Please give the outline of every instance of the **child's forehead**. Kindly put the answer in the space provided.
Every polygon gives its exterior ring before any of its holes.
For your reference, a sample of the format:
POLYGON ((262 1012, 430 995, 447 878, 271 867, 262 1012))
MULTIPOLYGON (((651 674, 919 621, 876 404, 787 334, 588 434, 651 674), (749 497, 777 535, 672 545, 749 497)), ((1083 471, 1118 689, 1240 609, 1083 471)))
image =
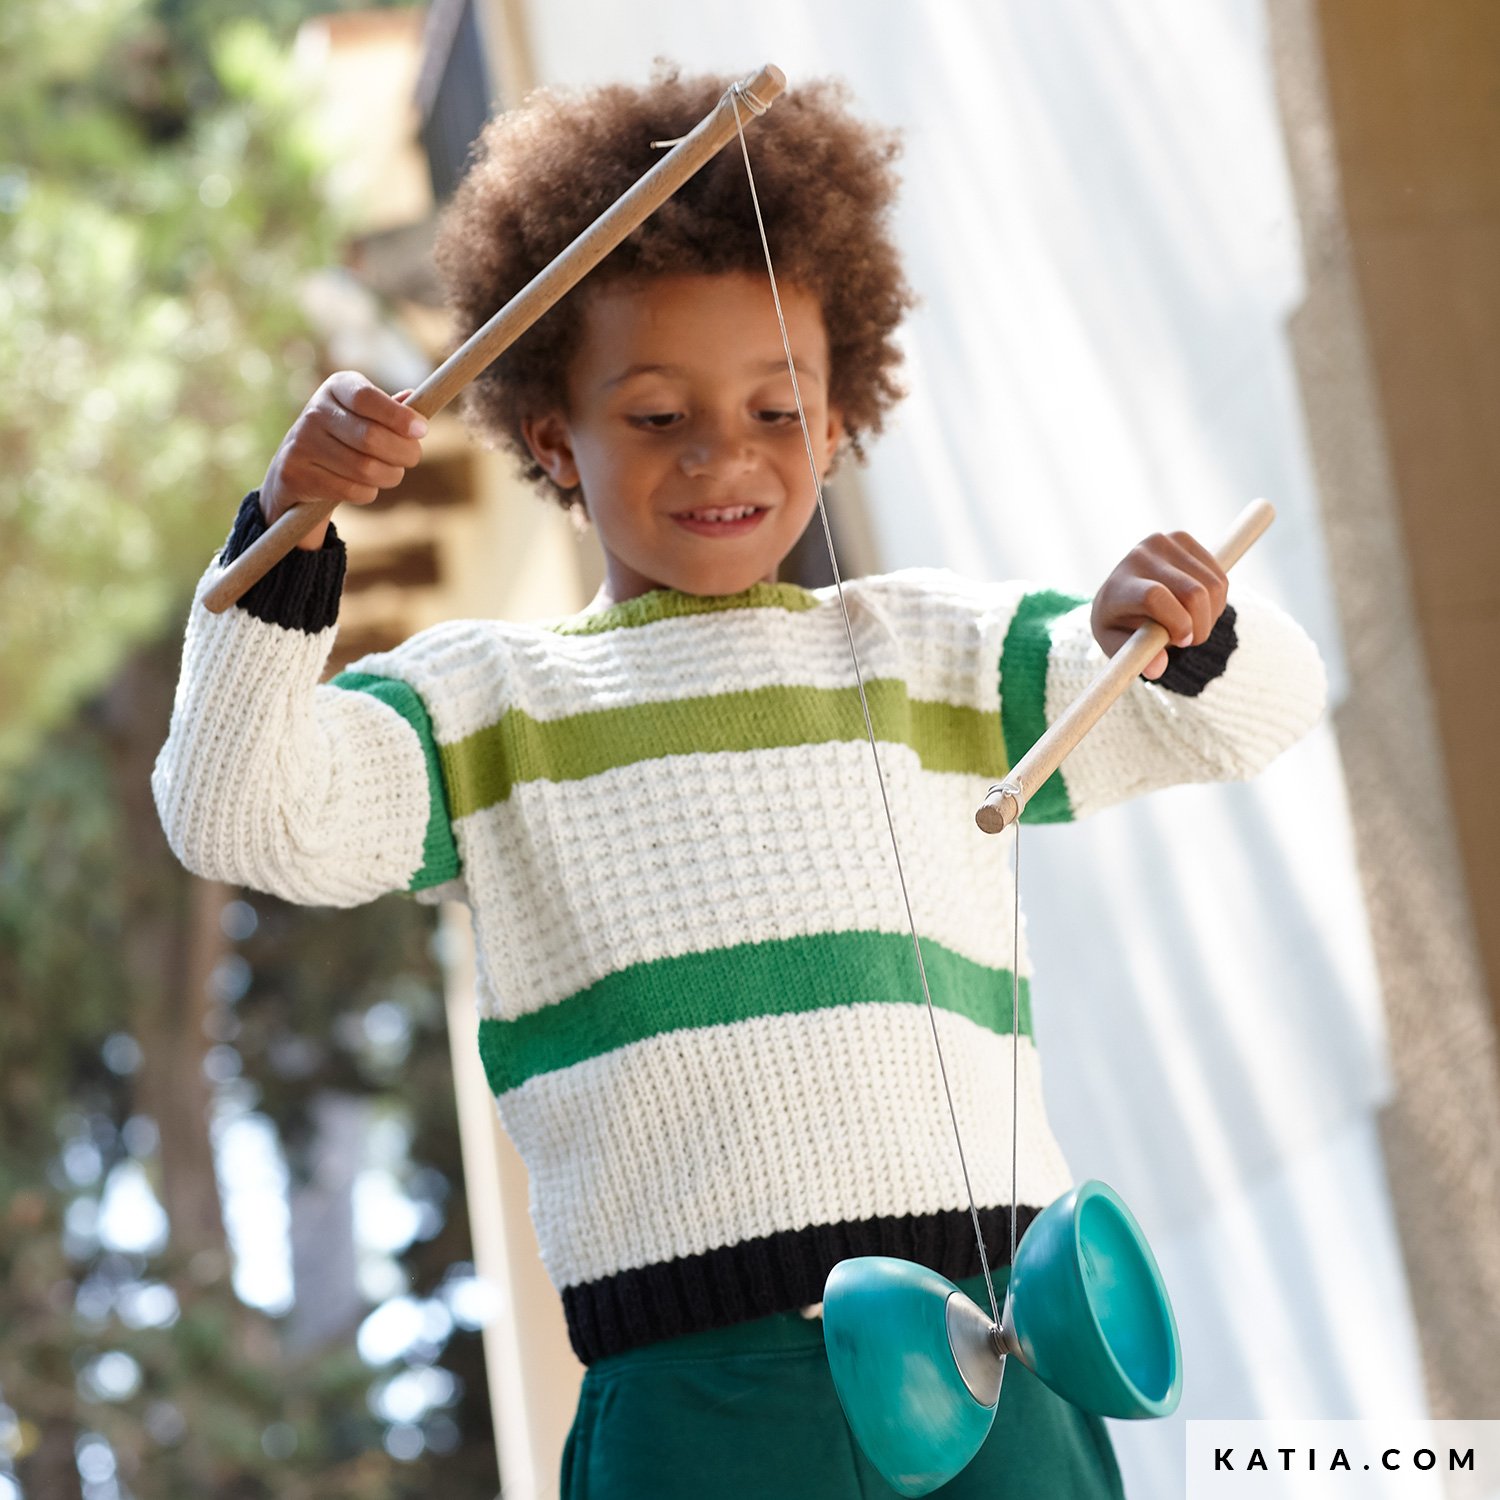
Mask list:
MULTIPOLYGON (((582 302, 581 338, 572 363, 611 386, 642 376, 679 378, 704 370, 730 370, 747 375, 769 375, 785 369, 785 354, 775 302, 767 278, 732 271, 718 274, 667 275, 606 281, 589 290, 582 302)), ((798 285, 780 287, 787 332, 798 364, 826 364, 827 335, 819 298, 798 285)))

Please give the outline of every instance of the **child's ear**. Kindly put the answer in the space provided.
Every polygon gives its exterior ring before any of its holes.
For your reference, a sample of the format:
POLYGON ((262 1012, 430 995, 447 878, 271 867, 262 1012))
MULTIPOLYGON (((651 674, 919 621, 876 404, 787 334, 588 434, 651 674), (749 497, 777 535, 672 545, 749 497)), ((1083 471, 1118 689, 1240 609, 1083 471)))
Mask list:
POLYGON ((564 490, 573 490, 581 483, 571 443, 571 435, 565 418, 559 413, 553 412, 544 415, 524 418, 521 424, 522 434, 534 458, 555 485, 564 490))
POLYGON ((831 469, 839 459, 846 434, 842 411, 830 406, 828 413, 827 442, 825 469, 831 469))

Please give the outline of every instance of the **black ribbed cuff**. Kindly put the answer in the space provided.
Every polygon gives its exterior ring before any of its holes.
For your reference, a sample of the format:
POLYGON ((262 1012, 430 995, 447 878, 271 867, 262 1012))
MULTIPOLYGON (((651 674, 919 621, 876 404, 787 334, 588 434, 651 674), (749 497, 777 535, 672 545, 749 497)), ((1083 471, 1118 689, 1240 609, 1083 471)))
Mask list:
POLYGON ((1162 675, 1153 682, 1155 686, 1185 696, 1199 696, 1209 683, 1224 673, 1230 658, 1237 646, 1236 611, 1232 605, 1227 605, 1207 639, 1202 642, 1188 647, 1167 646, 1168 665, 1162 675))
MULTIPOLYGON (((346 548, 330 523, 323 546, 317 551, 295 548, 239 599, 239 608, 267 623, 315 634, 336 623, 346 565, 346 548)), ((251 491, 242 502, 219 560, 221 566, 231 562, 268 530, 261 508, 259 490, 251 491)))

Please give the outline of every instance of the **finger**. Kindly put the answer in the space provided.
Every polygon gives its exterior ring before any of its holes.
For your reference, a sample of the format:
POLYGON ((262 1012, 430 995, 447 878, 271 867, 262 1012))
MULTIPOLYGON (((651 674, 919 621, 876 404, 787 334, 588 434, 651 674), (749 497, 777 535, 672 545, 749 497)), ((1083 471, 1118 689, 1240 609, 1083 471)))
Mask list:
POLYGON ((1167 627, 1172 645, 1184 647, 1206 638, 1212 624, 1212 598, 1207 584, 1190 569, 1177 566, 1170 558, 1177 551, 1164 539, 1149 553, 1149 567, 1143 570, 1140 582, 1146 587, 1142 599, 1143 614, 1167 627))
POLYGON ((421 445, 415 438, 401 434, 334 401, 319 411, 322 421, 314 426, 356 453, 402 468, 413 467, 420 462, 422 455, 421 445))
POLYGON ((1181 644, 1191 639, 1193 628, 1192 616, 1176 596, 1175 587, 1189 588, 1192 580, 1156 559, 1153 576, 1140 576, 1131 580, 1121 599, 1121 606, 1109 621, 1110 629, 1120 629, 1126 638, 1143 624, 1159 623, 1167 630, 1170 643, 1181 644))
POLYGON ((313 491, 318 499, 328 499, 359 505, 369 504, 378 496, 380 488, 363 483, 344 474, 333 471, 313 461, 308 467, 309 483, 317 488, 313 491))
POLYGON ((341 405, 358 417, 398 435, 415 438, 425 436, 428 427, 425 419, 382 391, 362 375, 352 371, 341 371, 330 377, 325 386, 341 405))
MULTIPOLYGON (((333 431, 315 428, 309 436, 307 447, 307 458, 335 474, 359 484, 391 489, 402 482, 408 465, 390 462, 370 452, 349 446, 333 431)), ((410 442, 392 437, 386 433, 386 438, 392 442, 410 442)))
POLYGON ((379 494, 378 488, 365 484, 346 474, 329 469, 305 451, 291 455, 282 469, 280 491, 284 505, 297 505, 322 501, 367 504, 379 494))
POLYGON ((1174 549, 1173 559, 1182 571, 1196 579, 1205 591, 1205 598, 1182 599, 1194 617, 1194 640, 1199 643, 1206 639, 1227 603, 1228 576, 1210 550, 1189 533, 1177 530, 1164 538, 1174 549))
POLYGON ((1165 671, 1168 664, 1168 657, 1165 649, 1157 654, 1143 670, 1142 675, 1151 680, 1157 680, 1165 671))

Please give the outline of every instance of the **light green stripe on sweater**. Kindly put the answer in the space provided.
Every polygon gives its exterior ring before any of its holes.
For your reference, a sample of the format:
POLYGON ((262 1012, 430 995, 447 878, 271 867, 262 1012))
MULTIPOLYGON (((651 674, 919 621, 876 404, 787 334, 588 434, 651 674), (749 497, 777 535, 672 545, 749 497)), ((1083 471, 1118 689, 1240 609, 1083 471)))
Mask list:
MULTIPOLYGON (((492 1092, 499 1095, 540 1074, 558 1070, 666 1032, 863 1003, 924 1003, 910 935, 855 931, 754 943, 636 964, 608 976, 560 1002, 511 1020, 482 1019, 479 1034, 480 1048, 492 1092)), ((963 1016, 1000 1035, 1011 1032, 1012 984, 1011 971, 978 964, 927 938, 921 949, 934 1006, 963 1016)), ((1025 977, 1020 983, 1020 1034, 1031 1036, 1029 988, 1025 977)))
MULTIPOLYGON (((575 781, 620 767, 673 755, 749 751, 865 739, 865 728, 855 687, 832 689, 801 686, 777 686, 663 702, 595 710, 543 721, 512 708, 495 723, 438 749, 453 815, 457 819, 504 801, 517 784, 532 780, 575 781)), ((909 699, 904 682, 880 678, 865 685, 878 739, 910 745, 927 770, 988 775, 1004 772, 1005 762, 998 715, 963 706, 909 699)))
POLYGON ((592 613, 572 616, 548 626, 552 633, 572 636, 604 633, 611 630, 639 627, 662 620, 729 611, 762 608, 776 608, 795 613, 815 608, 818 601, 809 590, 790 583, 756 583, 748 591, 726 596, 694 595, 668 589, 659 589, 592 613))

